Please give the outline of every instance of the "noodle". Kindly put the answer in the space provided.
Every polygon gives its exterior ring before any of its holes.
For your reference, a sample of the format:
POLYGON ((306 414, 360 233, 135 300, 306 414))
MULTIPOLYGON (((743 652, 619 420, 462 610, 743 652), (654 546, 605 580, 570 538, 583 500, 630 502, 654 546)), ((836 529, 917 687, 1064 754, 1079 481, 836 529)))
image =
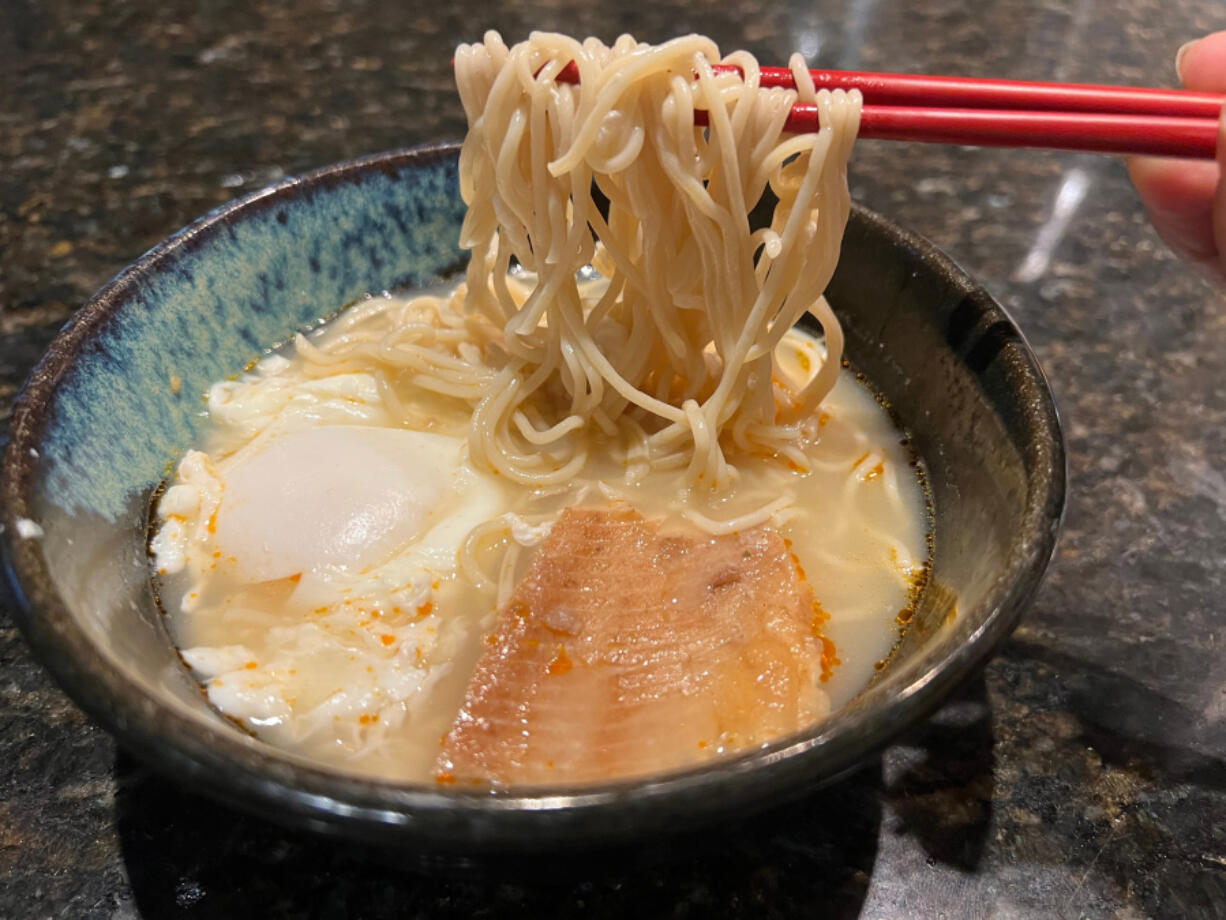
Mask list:
MULTIPOLYGON (((493 33, 456 54, 456 76, 470 129, 460 156, 460 191, 468 207, 459 242, 471 254, 463 284, 367 298, 236 379, 214 383, 206 399, 212 427, 203 444, 185 456, 158 507, 160 526, 150 542, 176 642, 214 706, 272 743, 372 776, 433 778, 440 746, 505 618, 548 615, 516 603, 520 588, 538 562, 564 574, 626 564, 603 543, 562 556, 542 542, 565 531, 568 508, 614 516, 627 508, 687 546, 734 542, 759 527, 771 529, 814 594, 802 614, 803 646, 822 632, 822 696, 838 707, 862 687, 894 642, 924 557, 922 499, 887 411, 842 367, 843 331, 821 295, 835 267, 850 206, 845 169, 859 123, 859 95, 817 91, 798 57, 791 62, 798 90, 761 89, 757 62, 743 51, 721 58, 713 42, 693 35, 653 47, 623 36, 611 46, 540 33, 511 48, 493 33), (785 134, 786 115, 797 100, 816 106, 821 128, 812 134, 785 134), (752 228, 749 213, 772 193, 778 202, 768 227, 752 228), (792 327, 807 312, 822 326, 824 342, 792 327), (556 76, 573 61, 580 83, 559 83, 556 76), (740 67, 740 76, 713 70, 719 62, 740 67)), ((588 583, 592 603, 611 609, 629 602, 588 583)), ((642 610, 646 630, 671 621, 668 610, 642 610)), ((627 568, 623 585, 637 591, 637 575, 627 568)))
POLYGON ((685 467, 686 482, 724 490, 737 474, 725 455, 729 441, 745 452, 794 455, 795 424, 813 412, 838 378, 842 332, 820 295, 833 272, 849 207, 845 168, 859 120, 859 93, 816 91, 799 56, 791 61, 799 92, 759 89, 757 61, 742 51, 723 60, 741 67, 744 78, 711 70, 721 56, 711 41, 692 35, 652 47, 623 36, 611 47, 540 32, 509 49, 493 31, 480 43, 458 48, 455 75, 470 127, 461 154, 461 192, 468 207, 460 244, 470 251, 465 308, 488 323, 486 338, 502 361, 495 372, 441 352, 438 342, 403 329, 395 360, 412 363, 419 387, 473 401, 472 457, 486 468, 530 486, 567 483, 585 467, 594 437, 603 437, 614 452, 633 444, 637 471, 685 467), (779 340, 807 310, 825 330, 827 358, 812 380, 777 404, 772 353, 779 340), (785 136, 784 119, 797 98, 817 105, 821 129, 813 134, 785 136), (591 262, 607 275, 608 287, 595 305, 583 299, 577 272, 591 262), (771 227, 751 233, 748 214, 769 186, 779 200, 771 227), (536 276, 526 297, 517 301, 505 279, 513 260, 536 276), (573 60, 581 85, 555 82, 559 69, 573 60), (694 127, 694 111, 708 111, 709 129, 694 127), (609 200, 607 218, 596 207, 594 188, 609 200))
POLYGON ((677 451, 687 451, 686 481, 725 489, 736 475, 720 440, 729 431, 740 448, 785 452, 796 431, 777 425, 770 354, 782 336, 806 310, 815 312, 827 335, 827 360, 819 373, 793 398, 780 421, 792 423, 812 412, 833 385, 841 357, 842 331, 819 296, 833 271, 849 207, 844 168, 858 122, 859 96, 816 91, 798 57, 791 61, 800 94, 757 88, 757 62, 742 52, 727 60, 742 67, 744 78, 713 73, 719 52, 709 41, 692 35, 653 48, 623 37, 611 48, 540 33, 509 50, 492 32, 483 44, 462 47, 456 57, 457 80, 471 126, 461 157, 464 196, 469 208, 461 243, 473 252, 467 275, 470 307, 504 328, 508 360, 498 377, 499 392, 478 405, 473 445, 481 462, 518 482, 565 482, 584 461, 594 426, 652 425, 646 467, 673 467, 677 451), (493 281, 513 258, 537 274, 537 285, 520 307, 493 281), (598 254, 611 278, 605 297, 588 312, 575 273, 598 254), (820 132, 793 138, 783 137, 783 118, 798 96, 819 106, 820 132), (751 235, 748 214, 768 185, 780 199, 770 230, 751 235), (573 59, 580 74, 580 87, 553 82, 560 65, 573 59), (548 418, 541 427, 529 426, 520 407, 533 400, 548 418), (594 185, 609 199, 609 217, 601 218, 591 194, 594 185), (710 113, 707 131, 693 127, 696 108, 710 113), (549 454, 553 469, 528 461, 549 454), (679 380, 681 401, 667 399, 679 380))
POLYGON ((799 91, 759 88, 757 61, 742 51, 722 60, 740 67, 744 77, 712 71, 719 50, 707 38, 689 36, 651 47, 623 35, 612 47, 540 32, 509 49, 493 31, 481 43, 459 47, 455 61, 457 85, 471 127, 460 155, 460 188, 468 208, 460 243, 472 253, 459 297, 466 312, 461 319, 437 298, 419 297, 379 341, 352 322, 327 356, 302 340, 299 354, 333 374, 350 359, 374 361, 412 385, 471 405, 470 455, 479 466, 531 487, 566 485, 582 473, 594 448, 622 459, 629 482, 652 471, 683 469, 686 484, 726 490, 738 474, 726 451, 786 457, 799 465, 798 424, 812 415, 839 375, 843 340, 838 321, 820 296, 833 272, 850 207, 845 167, 859 122, 859 93, 816 91, 799 55, 790 62, 799 91), (825 331, 826 357, 816 374, 799 389, 774 367, 774 348, 806 311, 825 331), (787 113, 797 98, 817 105, 821 130, 795 137, 783 133, 787 113), (768 188, 779 198, 770 227, 750 232, 749 213, 768 188), (582 296, 580 271, 591 263, 608 281, 595 303, 582 296), (534 275, 525 293, 507 280, 513 262, 534 275), (555 82, 558 71, 573 60, 581 85, 555 82), (709 128, 695 128, 694 112, 707 111, 709 128), (609 201, 607 217, 596 207, 595 189, 609 201))

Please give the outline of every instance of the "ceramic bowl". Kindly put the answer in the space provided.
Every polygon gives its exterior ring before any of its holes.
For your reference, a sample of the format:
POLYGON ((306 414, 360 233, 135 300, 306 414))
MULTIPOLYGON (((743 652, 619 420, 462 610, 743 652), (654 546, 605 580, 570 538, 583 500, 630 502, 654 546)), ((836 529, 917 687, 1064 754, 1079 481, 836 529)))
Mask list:
POLYGON ((286 823, 378 844, 471 852, 614 842, 715 821, 812 789, 849 771, 930 711, 993 652, 1033 595, 1054 547, 1064 502, 1065 458, 1057 414, 1042 372, 1017 327, 985 291, 933 246, 865 209, 854 209, 829 297, 846 328, 849 357, 886 400, 925 463, 934 508, 932 577, 911 626, 888 668, 850 706, 809 731, 686 771, 599 786, 503 792, 379 782, 339 773, 270 747, 245 734, 213 711, 176 655, 151 593, 146 546, 150 495, 202 426, 201 395, 210 383, 238 372, 262 350, 368 292, 432 283, 455 274, 464 263, 456 242, 463 211, 457 189, 457 148, 446 146, 382 154, 323 169, 227 204, 158 245, 104 287, 54 340, 17 401, 3 472, 3 556, 20 626, 34 651, 72 698, 132 751, 190 788, 286 823))

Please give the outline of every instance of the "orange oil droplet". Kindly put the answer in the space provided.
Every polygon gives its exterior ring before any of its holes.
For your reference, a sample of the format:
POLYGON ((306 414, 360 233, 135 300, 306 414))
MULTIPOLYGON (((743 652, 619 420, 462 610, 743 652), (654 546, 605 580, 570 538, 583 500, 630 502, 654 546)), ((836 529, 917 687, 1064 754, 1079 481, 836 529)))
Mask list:
POLYGON ((558 676, 567 673, 573 669, 573 663, 567 655, 563 645, 559 645, 554 658, 548 666, 547 671, 552 676, 558 676))
POLYGON ((841 664, 836 653, 836 648, 834 644, 828 637, 823 636, 819 638, 823 646, 820 661, 821 674, 820 672, 820 682, 828 682, 833 674, 833 668, 841 664))

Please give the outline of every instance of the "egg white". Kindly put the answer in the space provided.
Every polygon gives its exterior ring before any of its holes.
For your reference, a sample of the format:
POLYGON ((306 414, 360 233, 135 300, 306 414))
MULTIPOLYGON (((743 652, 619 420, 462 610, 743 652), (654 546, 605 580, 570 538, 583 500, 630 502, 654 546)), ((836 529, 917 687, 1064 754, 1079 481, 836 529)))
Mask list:
POLYGON ((203 683, 211 703, 273 743, 297 744, 312 737, 331 740, 351 756, 360 757, 424 706, 432 688, 449 671, 456 647, 466 641, 438 614, 454 582, 463 541, 474 527, 499 515, 507 504, 502 483, 468 463, 466 442, 458 436, 386 427, 373 377, 346 373, 314 381, 292 375, 283 359, 274 356, 243 378, 214 385, 209 394, 210 412, 248 437, 237 450, 186 453, 158 507, 160 525, 151 545, 158 573, 182 585, 180 608, 198 624, 217 620, 217 627, 181 650, 184 660, 203 683))

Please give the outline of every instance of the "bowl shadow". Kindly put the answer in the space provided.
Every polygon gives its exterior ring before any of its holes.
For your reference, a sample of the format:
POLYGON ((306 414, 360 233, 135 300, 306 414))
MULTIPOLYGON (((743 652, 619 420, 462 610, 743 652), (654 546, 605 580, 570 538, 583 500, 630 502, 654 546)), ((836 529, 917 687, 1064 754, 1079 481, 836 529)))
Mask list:
POLYGON ((719 916, 737 918, 809 916, 818 904, 827 918, 859 917, 876 860, 882 814, 880 761, 800 801, 702 833, 671 836, 636 845, 578 853, 557 852, 480 858, 432 857, 425 851, 384 851, 289 830, 187 792, 123 753, 116 761, 119 838, 128 876, 140 916, 164 918, 388 917, 417 916, 467 918, 477 916, 591 918, 638 916, 719 916))
POLYGON ((465 858, 419 850, 382 850, 292 831, 188 792, 123 752, 116 760, 118 825, 124 863, 141 916, 175 918, 378 917, 535 917, 713 916, 744 918, 820 916, 838 919, 860 917, 877 863, 881 835, 911 837, 931 861, 973 873, 982 857, 992 817, 994 744, 990 706, 982 677, 971 682, 939 713, 859 771, 798 800, 746 819, 699 832, 662 837, 642 844, 597 850, 465 858))
POLYGON ((975 872, 984 853, 992 823, 996 759, 992 712, 985 681, 981 673, 932 717, 909 732, 887 751, 883 773, 883 793, 894 818, 889 831, 894 834, 911 838, 920 846, 931 863, 940 863, 968 873, 975 872))

